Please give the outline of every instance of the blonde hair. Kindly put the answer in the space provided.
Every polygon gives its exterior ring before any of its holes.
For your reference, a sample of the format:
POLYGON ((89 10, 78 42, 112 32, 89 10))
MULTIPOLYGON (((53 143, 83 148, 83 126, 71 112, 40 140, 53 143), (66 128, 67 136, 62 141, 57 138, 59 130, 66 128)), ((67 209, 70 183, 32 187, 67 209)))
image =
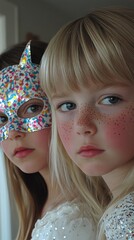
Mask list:
MULTIPOLYGON (((47 94, 51 102, 54 93, 57 92, 76 91, 81 86, 89 86, 90 81, 96 82, 108 82, 117 81, 121 82, 125 81, 134 82, 134 10, 125 8, 105 8, 91 12, 87 15, 68 24, 60 29, 50 42, 48 47, 42 59, 40 74, 41 83, 47 94)), ((68 181, 67 165, 69 165, 68 170, 73 175, 75 171, 78 173, 77 167, 73 165, 66 153, 56 132, 55 122, 55 116, 53 107, 52 105, 53 123, 53 140, 51 148, 52 154, 52 160, 54 154, 58 153, 55 159, 55 173, 62 185, 62 180, 60 170, 62 167, 64 170, 64 180, 68 181), (66 157, 66 162, 62 160, 66 157), (56 141, 58 137, 58 144, 56 141)), ((134 173, 134 169, 131 169, 131 171, 125 179, 120 188, 118 196, 109 203, 111 205, 128 193, 134 190, 133 177, 134 173)), ((87 197, 89 196, 89 203, 92 209, 94 209, 94 202, 92 196, 92 190, 89 194, 87 192, 87 197)), ((96 188, 96 183, 94 178, 90 178, 92 189, 97 188, 95 192, 99 191, 99 186, 96 188)), ((101 231, 99 239, 106 239, 102 229, 101 231)), ((84 188, 81 183, 81 192, 84 188)))
POLYGON ((43 56, 42 61, 40 75, 42 87, 46 90, 50 100, 53 93, 60 91, 72 91, 76 90, 81 86, 89 86, 89 78, 94 82, 102 81, 100 82, 112 81, 116 78, 119 81, 133 81, 134 67, 133 68, 134 54, 133 40, 134 38, 134 25, 133 10, 127 9, 105 9, 92 12, 85 16, 71 23, 60 29, 50 42, 46 51, 43 56))
POLYGON ((17 167, 5 156, 7 171, 7 175, 9 179, 10 189, 13 193, 13 195, 17 209, 19 223, 19 227, 18 232, 16 239, 19 240, 23 239, 26 240, 30 239, 32 230, 33 230, 34 226, 34 225, 37 220, 41 215, 41 212, 47 197, 47 188, 46 184, 44 180, 39 173, 28 174, 24 173, 17 167))

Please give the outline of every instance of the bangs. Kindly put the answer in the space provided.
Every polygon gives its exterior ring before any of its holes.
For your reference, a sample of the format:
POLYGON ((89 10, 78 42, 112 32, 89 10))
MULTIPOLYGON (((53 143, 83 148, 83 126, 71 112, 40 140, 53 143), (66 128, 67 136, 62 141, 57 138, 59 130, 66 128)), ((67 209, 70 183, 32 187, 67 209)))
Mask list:
MULTIPOLYGON (((134 54, 134 48, 132 42, 129 42, 128 38, 125 42, 125 37, 112 28, 108 25, 104 25, 102 18, 94 19, 94 16, 90 17, 86 17, 78 20, 62 28, 51 41, 46 51, 43 58, 43 63, 41 66, 41 76, 43 87, 50 98, 56 93, 70 91, 77 91, 81 86, 86 87, 90 85, 90 81, 96 84, 99 82, 104 83, 111 83, 113 80, 118 82, 133 81, 133 63, 130 55, 134 54)), ((124 25, 122 28, 122 32, 125 32, 124 25)))

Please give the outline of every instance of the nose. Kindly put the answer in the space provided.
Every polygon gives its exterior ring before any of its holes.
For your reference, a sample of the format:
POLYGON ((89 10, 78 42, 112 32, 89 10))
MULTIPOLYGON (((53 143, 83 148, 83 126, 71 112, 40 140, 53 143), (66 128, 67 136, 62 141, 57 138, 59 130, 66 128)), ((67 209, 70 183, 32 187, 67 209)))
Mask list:
POLYGON ((96 113, 95 111, 88 108, 89 109, 87 109, 80 111, 79 112, 77 116, 76 123, 75 121, 76 133, 79 135, 93 135, 97 132, 96 117, 96 113))
POLYGON ((11 140, 17 139, 20 138, 24 138, 24 137, 26 133, 24 132, 17 131, 13 130, 12 129, 9 133, 9 137, 7 137, 11 140))

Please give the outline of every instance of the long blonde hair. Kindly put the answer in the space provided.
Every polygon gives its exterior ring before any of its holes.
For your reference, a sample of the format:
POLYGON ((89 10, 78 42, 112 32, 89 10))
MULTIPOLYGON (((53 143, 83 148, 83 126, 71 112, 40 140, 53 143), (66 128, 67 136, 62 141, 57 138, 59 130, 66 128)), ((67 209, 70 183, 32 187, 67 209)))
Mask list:
MULTIPOLYGON (((31 237, 32 230, 37 220, 41 215, 41 212, 48 195, 48 192, 46 184, 42 176, 38 173, 28 174, 23 172, 16 166, 5 156, 5 160, 7 169, 7 176, 9 179, 10 188, 13 196, 15 204, 17 208, 18 217, 19 225, 18 233, 16 239, 19 240, 29 240, 31 237)), ((26 46, 27 42, 23 42, 18 44, 7 50, 7 51, 0 55, 0 69, 13 65, 18 64, 23 51, 26 46)), ((31 55, 33 63, 39 64, 42 56, 47 46, 46 42, 36 41, 31 41, 31 55)))
POLYGON ((13 195, 17 209, 19 223, 19 227, 18 232, 16 239, 19 240, 23 239, 25 240, 29 240, 31 236, 31 233, 34 227, 34 225, 37 220, 41 215, 41 212, 47 197, 47 188, 46 184, 44 180, 39 173, 28 174, 24 173, 17 167, 5 156, 7 171, 9 182, 10 189, 13 194, 13 195))
MULTIPOLYGON (((62 91, 76 91, 81 86, 89 86, 89 79, 96 83, 99 82, 107 82, 118 81, 122 82, 128 81, 133 83, 134 79, 134 10, 125 8, 104 8, 92 12, 87 15, 68 24, 60 29, 50 42, 48 47, 43 57, 40 72, 41 85, 45 90, 51 102, 54 93, 62 91)), ((71 163, 69 158, 66 154, 59 137, 56 132, 55 122, 55 113, 52 105, 53 119, 53 141, 51 149, 52 151, 52 160, 57 151, 57 144, 58 144, 58 155, 61 154, 58 160, 55 160, 56 175, 61 183, 62 179, 60 173, 61 165, 67 164, 61 167, 64 169, 64 176, 66 176, 67 170, 65 169, 66 165, 70 164, 70 170, 73 163, 71 163), (62 160, 66 157, 66 163, 62 160), (58 138, 58 143, 56 142, 58 138)), ((131 169, 131 171, 125 179, 120 188, 118 196, 109 203, 111 205, 128 193, 134 190, 133 178, 134 174, 134 169, 131 169)), ((90 178, 92 185, 92 189, 97 188, 96 189, 96 195, 99 191, 99 186, 96 188, 96 182, 94 182, 94 178, 90 178)), ((89 194, 89 203, 93 210, 94 208, 94 201, 92 200, 92 190, 89 194)), ((73 166, 71 173, 78 168, 73 166)), ((103 232, 102 235, 101 239, 105 239, 103 232)), ((83 191, 83 187, 81 185, 81 191, 83 191)), ((99 178, 95 178, 96 181, 99 178)))

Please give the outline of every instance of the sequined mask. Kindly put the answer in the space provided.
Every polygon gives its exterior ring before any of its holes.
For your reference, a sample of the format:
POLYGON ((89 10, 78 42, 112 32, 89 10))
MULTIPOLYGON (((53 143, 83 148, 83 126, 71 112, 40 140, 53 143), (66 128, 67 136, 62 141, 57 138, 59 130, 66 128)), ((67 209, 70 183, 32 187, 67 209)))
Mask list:
POLYGON ((7 139, 11 130, 26 132, 32 132, 40 130, 46 128, 51 127, 51 114, 50 107, 47 96, 42 90, 39 83, 39 66, 36 64, 32 64, 31 60, 30 41, 26 47, 21 57, 19 65, 15 65, 11 66, 5 68, 0 71, 0 141, 7 139), (23 114, 21 115, 22 110, 23 114))

